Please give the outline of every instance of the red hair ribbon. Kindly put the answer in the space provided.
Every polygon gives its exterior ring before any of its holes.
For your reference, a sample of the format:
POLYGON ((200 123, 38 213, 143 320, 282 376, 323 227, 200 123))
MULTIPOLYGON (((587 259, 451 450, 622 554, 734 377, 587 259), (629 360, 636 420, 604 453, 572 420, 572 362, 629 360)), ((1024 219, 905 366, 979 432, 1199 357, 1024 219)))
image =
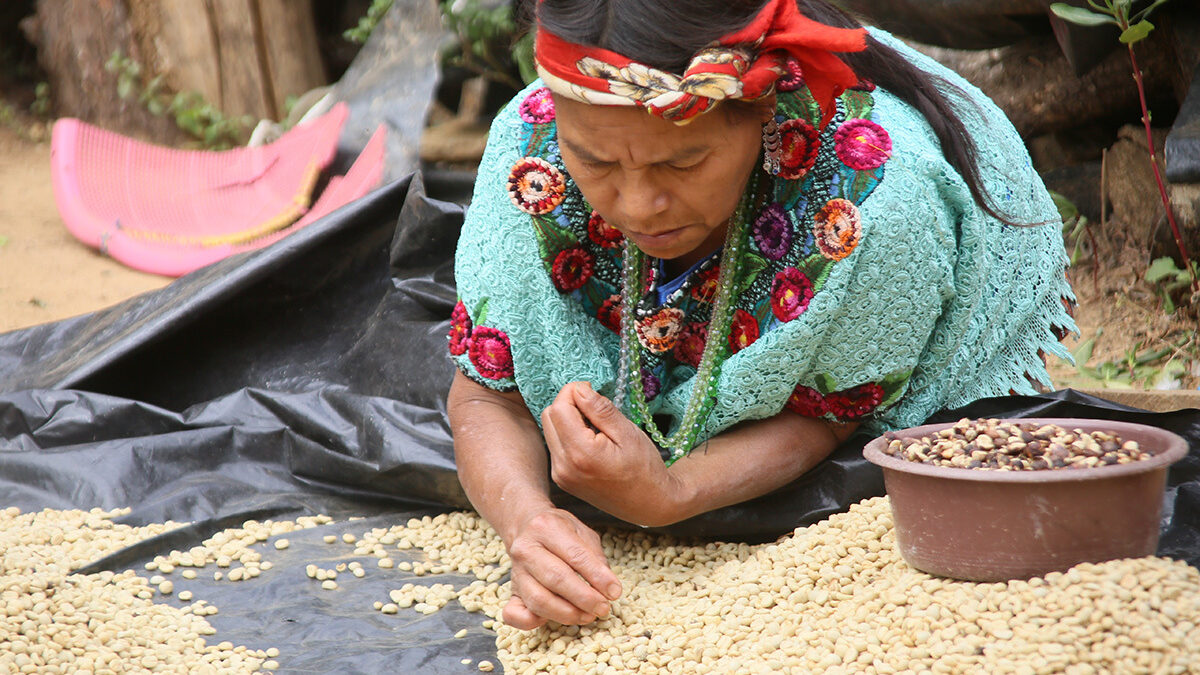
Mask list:
POLYGON ((822 127, 833 116, 836 96, 859 82, 856 74, 834 53, 863 51, 866 47, 866 30, 830 27, 802 16, 794 0, 770 0, 746 27, 723 37, 695 55, 682 76, 660 71, 608 50, 572 44, 541 28, 537 36, 536 57, 539 75, 554 93, 598 105, 637 105, 660 117, 683 124, 725 99, 755 100, 773 92, 776 81, 785 73, 789 59, 799 66, 804 81, 822 110, 822 127))

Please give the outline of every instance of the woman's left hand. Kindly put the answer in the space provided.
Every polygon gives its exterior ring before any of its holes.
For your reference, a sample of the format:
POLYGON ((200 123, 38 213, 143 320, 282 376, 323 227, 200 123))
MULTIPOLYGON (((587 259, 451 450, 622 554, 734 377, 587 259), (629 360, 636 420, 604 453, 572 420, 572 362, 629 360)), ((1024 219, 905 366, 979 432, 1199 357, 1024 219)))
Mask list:
POLYGON ((676 520, 673 508, 683 488, 668 470, 652 440, 638 427, 627 419, 609 399, 595 392, 587 382, 572 382, 563 387, 555 400, 542 414, 543 430, 551 458, 551 478, 563 490, 623 520, 645 526, 668 524, 676 520))

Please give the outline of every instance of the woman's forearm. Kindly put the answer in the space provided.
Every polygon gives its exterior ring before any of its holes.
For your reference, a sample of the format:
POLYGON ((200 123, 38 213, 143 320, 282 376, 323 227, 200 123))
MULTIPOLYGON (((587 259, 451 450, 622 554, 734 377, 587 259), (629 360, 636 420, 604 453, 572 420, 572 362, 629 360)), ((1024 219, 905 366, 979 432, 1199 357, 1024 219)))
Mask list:
POLYGON ((457 372, 447 402, 451 429, 454 437, 455 457, 460 480, 473 506, 499 533, 506 543, 510 543, 515 528, 534 513, 552 507, 549 495, 548 462, 540 430, 518 393, 503 393, 488 389, 457 372))
POLYGON ((677 522, 714 509, 746 501, 770 492, 796 479, 826 457, 857 428, 855 424, 838 425, 785 411, 771 418, 742 424, 714 437, 674 463, 669 470, 677 487, 669 517, 669 522, 677 522))

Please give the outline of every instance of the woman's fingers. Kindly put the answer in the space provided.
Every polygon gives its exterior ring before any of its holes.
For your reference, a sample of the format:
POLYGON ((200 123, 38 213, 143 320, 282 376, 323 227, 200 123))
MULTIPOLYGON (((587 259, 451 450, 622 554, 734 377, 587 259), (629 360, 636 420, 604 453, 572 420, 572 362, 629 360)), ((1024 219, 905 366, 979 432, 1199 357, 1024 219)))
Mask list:
POLYGON ((537 628, 546 623, 547 619, 537 615, 530 610, 519 596, 512 595, 502 612, 502 618, 505 624, 521 630, 531 630, 537 628))
POLYGON ((516 571, 514 571, 514 592, 521 597, 527 607, 539 615, 565 624, 584 623, 590 622, 596 616, 606 616, 611 606, 605 596, 580 575, 569 562, 552 550, 544 549, 539 553, 532 555, 522 569, 529 578, 518 581, 516 571))

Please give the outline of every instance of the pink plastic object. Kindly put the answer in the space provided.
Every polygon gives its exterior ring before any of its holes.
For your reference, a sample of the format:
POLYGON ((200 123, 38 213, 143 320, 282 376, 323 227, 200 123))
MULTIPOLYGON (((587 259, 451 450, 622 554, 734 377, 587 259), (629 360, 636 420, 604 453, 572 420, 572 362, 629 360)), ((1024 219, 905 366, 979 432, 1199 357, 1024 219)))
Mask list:
MULTIPOLYGON (((271 145, 216 152, 176 150, 147 144, 68 118, 55 124, 52 142, 52 173, 56 202, 66 227, 77 239, 136 269, 176 277, 241 251, 262 247, 295 230, 306 213, 319 174, 332 160, 348 109, 341 103, 326 115, 293 129, 271 145)), ((382 167, 382 139, 372 139, 378 146, 379 167, 359 169, 356 187, 365 193, 379 177, 382 167)), ((347 180, 332 181, 322 212, 329 213, 356 190, 340 187, 347 180)))

